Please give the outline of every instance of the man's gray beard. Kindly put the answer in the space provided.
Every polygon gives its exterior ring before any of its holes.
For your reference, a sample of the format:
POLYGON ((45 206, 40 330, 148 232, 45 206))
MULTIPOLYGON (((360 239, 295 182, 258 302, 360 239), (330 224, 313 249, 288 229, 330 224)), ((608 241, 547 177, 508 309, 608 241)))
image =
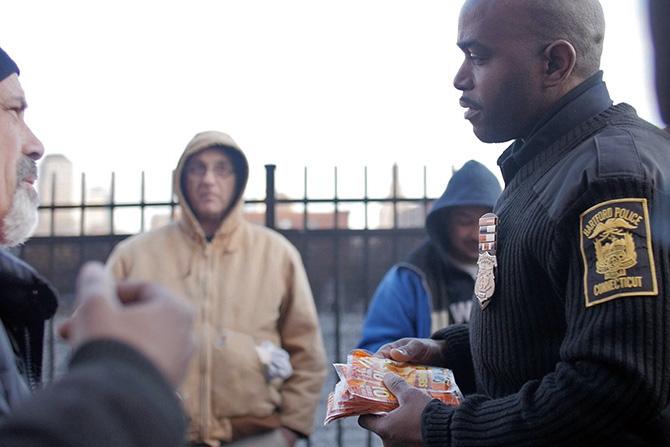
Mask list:
POLYGON ((15 190, 9 212, 8 212, 3 221, 2 228, 2 246, 11 247, 17 246, 25 242, 33 233, 37 224, 39 199, 35 190, 31 187, 26 185, 21 185, 15 190))
POLYGON ((24 243, 33 233, 37 224, 38 215, 39 197, 33 186, 24 182, 24 179, 29 176, 37 179, 37 170, 35 161, 29 158, 24 156, 19 161, 17 168, 17 185, 13 195, 9 211, 2 221, 2 225, 0 237, 0 245, 7 247, 13 247, 24 243))

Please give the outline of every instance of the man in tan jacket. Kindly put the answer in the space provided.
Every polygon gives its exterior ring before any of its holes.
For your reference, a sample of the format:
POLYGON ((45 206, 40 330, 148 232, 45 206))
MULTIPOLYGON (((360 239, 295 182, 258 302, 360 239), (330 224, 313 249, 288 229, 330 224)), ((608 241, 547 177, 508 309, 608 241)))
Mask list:
POLYGON ((190 419, 189 440, 193 446, 292 446, 298 438, 308 436, 313 428, 315 412, 326 375, 326 359, 314 302, 303 264, 296 248, 276 231, 248 222, 243 217, 243 193, 248 177, 248 164, 245 156, 229 135, 214 131, 198 133, 187 146, 179 161, 174 178, 174 188, 182 209, 182 217, 164 227, 132 237, 120 243, 111 254, 107 264, 117 278, 156 280, 189 300, 196 309, 195 329, 199 347, 186 380, 180 391, 190 419))

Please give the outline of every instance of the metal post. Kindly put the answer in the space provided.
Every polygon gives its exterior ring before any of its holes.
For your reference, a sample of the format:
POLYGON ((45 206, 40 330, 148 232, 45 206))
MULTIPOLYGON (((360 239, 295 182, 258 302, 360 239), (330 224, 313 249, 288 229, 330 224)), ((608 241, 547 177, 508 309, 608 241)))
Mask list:
POLYGON ((109 203, 110 221, 110 235, 114 235, 115 233, 114 219, 115 199, 115 174, 113 171, 111 174, 110 197, 109 203))
POLYGON ((85 232, 85 227, 86 205, 86 174, 82 172, 81 177, 81 187, 80 210, 80 236, 84 236, 85 232))
POLYGON ((140 232, 144 232, 145 228, 145 209, 146 205, 145 198, 145 171, 141 171, 141 186, 140 209, 141 214, 140 221, 140 232))
POLYGON ((51 201, 50 206, 51 204, 50 217, 50 236, 55 236, 55 226, 56 228, 55 219, 55 206, 54 208, 56 197, 56 184, 57 184, 56 180, 57 174, 53 172, 51 179, 51 201))
POLYGON ((266 171, 266 195, 265 202, 266 208, 265 223, 268 228, 275 229, 275 207, 276 203, 275 190, 275 175, 276 165, 270 164, 265 165, 266 171))

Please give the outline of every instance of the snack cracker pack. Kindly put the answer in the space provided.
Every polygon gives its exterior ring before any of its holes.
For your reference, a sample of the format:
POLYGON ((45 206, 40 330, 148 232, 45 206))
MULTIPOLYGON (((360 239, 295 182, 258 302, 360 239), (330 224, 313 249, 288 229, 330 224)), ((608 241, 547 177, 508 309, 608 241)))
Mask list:
POLYGON ((397 362, 392 360, 373 357, 370 353, 364 350, 356 349, 348 357, 347 364, 334 364, 340 380, 336 385, 334 391, 330 393, 327 404, 327 410, 324 426, 336 419, 370 413, 375 414, 382 414, 393 410, 398 407, 398 400, 383 383, 383 377, 387 372, 392 372, 400 376, 410 385, 443 402, 448 405, 459 405, 463 397, 454 379, 453 373, 450 369, 397 362))

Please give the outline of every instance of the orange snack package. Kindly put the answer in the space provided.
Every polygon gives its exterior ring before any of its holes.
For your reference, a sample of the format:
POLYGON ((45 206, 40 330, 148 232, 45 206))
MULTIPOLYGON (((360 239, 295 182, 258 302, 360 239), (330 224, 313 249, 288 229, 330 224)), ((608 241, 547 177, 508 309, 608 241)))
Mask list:
POLYGON ((356 349, 349 355, 347 364, 334 364, 340 380, 336 385, 334 391, 329 394, 326 417, 324 423, 326 425, 336 419, 370 413, 377 414, 386 413, 398 407, 398 400, 383 383, 383 376, 390 371, 403 378, 410 385, 443 402, 448 405, 459 405, 463 397, 454 379, 453 373, 450 369, 397 362, 392 360, 373 357, 370 353, 364 350, 356 349))

